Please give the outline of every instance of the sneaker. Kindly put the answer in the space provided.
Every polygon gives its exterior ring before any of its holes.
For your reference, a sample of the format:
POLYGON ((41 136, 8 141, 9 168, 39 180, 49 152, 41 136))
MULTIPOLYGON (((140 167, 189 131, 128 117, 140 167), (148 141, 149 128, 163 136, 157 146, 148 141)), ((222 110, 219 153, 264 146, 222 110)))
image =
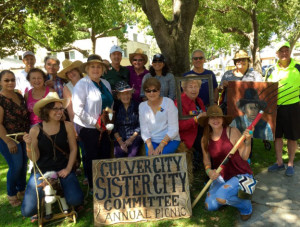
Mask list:
POLYGON ((285 175, 290 177, 294 175, 294 168, 292 166, 288 166, 285 172, 285 175))
POLYGON ((285 165, 283 164, 279 166, 278 165, 276 162, 275 164, 274 164, 268 168, 268 172, 275 172, 280 171, 285 169, 285 165))

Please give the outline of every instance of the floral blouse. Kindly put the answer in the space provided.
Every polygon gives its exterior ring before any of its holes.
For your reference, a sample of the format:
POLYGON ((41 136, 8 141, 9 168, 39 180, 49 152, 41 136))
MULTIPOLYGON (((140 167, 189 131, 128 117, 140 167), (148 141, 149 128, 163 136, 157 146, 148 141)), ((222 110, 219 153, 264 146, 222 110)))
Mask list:
POLYGON ((16 92, 16 93, 18 97, 21 101, 20 105, 16 104, 12 99, 6 97, 1 94, 0 95, 0 105, 4 110, 3 121, 3 125, 6 130, 8 134, 20 132, 28 132, 30 127, 28 111, 26 107, 25 100, 22 95, 16 92))

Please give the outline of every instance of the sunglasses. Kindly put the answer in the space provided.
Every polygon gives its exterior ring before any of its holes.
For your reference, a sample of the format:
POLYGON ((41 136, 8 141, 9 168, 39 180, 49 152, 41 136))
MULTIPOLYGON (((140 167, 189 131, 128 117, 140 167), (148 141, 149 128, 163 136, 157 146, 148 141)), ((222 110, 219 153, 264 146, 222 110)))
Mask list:
POLYGON ((3 81, 7 83, 11 82, 15 82, 17 80, 13 79, 6 79, 3 81))
POLYGON ((203 60, 205 58, 201 56, 202 57, 193 57, 193 60, 203 60))
POLYGON ((163 61, 161 60, 153 60, 152 63, 163 63, 163 61))
POLYGON ((56 112, 60 111, 64 111, 65 110, 62 106, 61 108, 52 108, 52 110, 56 112))
POLYGON ((156 89, 151 89, 153 90, 147 89, 144 91, 147 93, 152 93, 150 92, 155 93, 159 91, 156 89))
POLYGON ((246 58, 242 58, 244 59, 237 59, 234 61, 239 62, 241 61, 242 62, 247 62, 249 60, 246 58))
POLYGON ((143 59, 133 59, 134 63, 135 61, 142 62, 143 62, 143 59))

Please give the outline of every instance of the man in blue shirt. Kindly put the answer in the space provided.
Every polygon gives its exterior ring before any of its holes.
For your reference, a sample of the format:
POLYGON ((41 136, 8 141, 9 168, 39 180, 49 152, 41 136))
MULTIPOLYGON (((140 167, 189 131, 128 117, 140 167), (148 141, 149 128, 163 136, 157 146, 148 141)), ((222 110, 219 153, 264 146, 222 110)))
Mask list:
MULTIPOLYGON (((218 99, 219 96, 217 86, 218 88, 218 86, 215 74, 210 70, 204 69, 205 57, 205 55, 203 51, 199 50, 195 50, 192 54, 192 59, 193 66, 194 66, 192 70, 184 74, 184 76, 191 75, 189 74, 194 74, 198 76, 203 75, 212 75, 213 85, 214 102, 217 103, 218 99)), ((202 83, 198 97, 199 96, 203 101, 205 106, 209 106, 209 94, 208 79, 202 79, 202 83)))

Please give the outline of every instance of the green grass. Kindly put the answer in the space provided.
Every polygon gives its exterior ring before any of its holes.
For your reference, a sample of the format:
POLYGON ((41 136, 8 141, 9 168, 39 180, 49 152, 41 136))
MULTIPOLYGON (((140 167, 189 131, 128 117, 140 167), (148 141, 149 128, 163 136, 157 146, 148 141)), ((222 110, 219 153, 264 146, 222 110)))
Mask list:
MULTIPOLYGON (((209 212, 204 209, 204 196, 193 210, 193 216, 188 219, 166 220, 141 223, 137 223, 125 225, 116 225, 114 226, 138 227, 136 226, 147 227, 163 227, 176 226, 180 227, 183 226, 187 227, 198 226, 233 226, 237 221, 239 217, 238 211, 232 207, 222 207, 219 211, 209 212)), ((6 179, 7 165, 2 155, 0 155, 0 217, 1 215, 0 226, 32 226, 29 218, 23 218, 21 214, 20 207, 12 208, 9 204, 6 198, 6 179)), ((265 149, 264 144, 261 140, 255 140, 254 144, 251 167, 252 167, 254 174, 257 174, 265 169, 276 161, 273 141, 271 144, 273 148, 269 151, 265 149)), ((80 226, 84 227, 89 226, 93 226, 93 208, 92 197, 90 196, 86 199, 86 204, 84 208, 79 214, 76 226, 80 226)), ((203 169, 195 173, 195 178, 193 186, 191 189, 191 195, 192 201, 199 193, 204 185, 205 174, 203 169)), ((75 226, 75 224, 65 221, 63 222, 55 223, 49 226, 75 226)), ((285 145, 284 150, 284 161, 287 162, 288 158, 285 145)), ((300 160, 300 152, 298 148, 295 160, 296 161, 300 160)), ((87 189, 86 186, 81 186, 85 193, 87 189)), ((82 181, 82 176, 79 180, 82 181)))

